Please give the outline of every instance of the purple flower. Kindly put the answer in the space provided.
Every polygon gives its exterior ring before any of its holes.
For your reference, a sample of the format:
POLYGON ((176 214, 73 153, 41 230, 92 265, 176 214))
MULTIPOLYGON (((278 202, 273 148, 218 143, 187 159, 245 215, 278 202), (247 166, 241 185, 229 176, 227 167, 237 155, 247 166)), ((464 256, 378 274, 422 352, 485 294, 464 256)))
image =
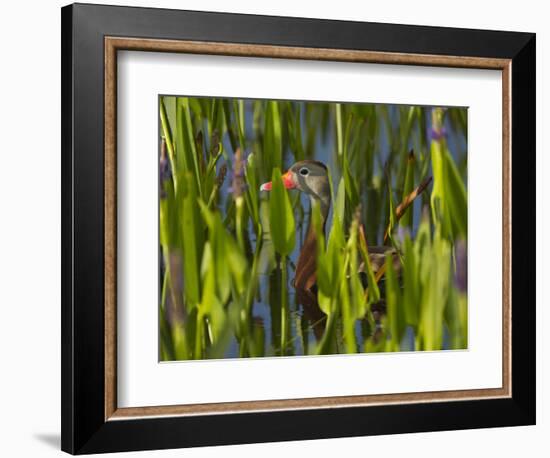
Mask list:
POLYGON ((243 160, 242 153, 240 148, 238 148, 235 153, 233 158, 232 177, 231 185, 228 192, 232 193, 235 199, 241 197, 244 192, 246 188, 245 179, 245 160, 243 160))
POLYGON ((434 107, 431 111, 431 128, 428 132, 428 137, 433 141, 439 141, 446 137, 447 131, 443 124, 444 120, 444 114, 447 109, 439 107, 434 107))
POLYGON ((454 281, 457 288, 460 292, 465 293, 467 292, 467 243, 463 240, 459 240, 455 246, 456 268, 454 277, 454 281))
MULTIPOLYGON (((242 192, 238 195, 242 195, 242 193, 248 189, 248 185, 245 182, 240 188, 240 192, 242 192)), ((233 186, 229 186, 227 190, 227 192, 236 196, 236 194, 234 191, 234 190, 233 186)))
POLYGON ((410 237, 410 233, 408 228, 401 226, 399 226, 396 233, 396 238, 398 242, 399 242, 401 246, 404 242, 406 237, 410 237))
POLYGON ((172 176, 171 166, 166 153, 166 144, 163 138, 161 145, 161 152, 159 166, 159 176, 160 198, 166 198, 165 183, 170 180, 171 180, 172 176))
POLYGON ((428 134, 430 140, 435 141, 439 141, 446 137, 447 135, 447 129, 443 126, 442 126, 438 129, 434 128, 430 128, 428 134))
POLYGON ((224 163, 220 168, 218 174, 216 178, 216 183, 219 189, 220 188, 221 188, 225 179, 227 172, 227 164, 224 163))
POLYGON ((166 157, 160 159, 159 170, 160 178, 161 182, 163 182, 168 180, 172 177, 170 163, 166 157))

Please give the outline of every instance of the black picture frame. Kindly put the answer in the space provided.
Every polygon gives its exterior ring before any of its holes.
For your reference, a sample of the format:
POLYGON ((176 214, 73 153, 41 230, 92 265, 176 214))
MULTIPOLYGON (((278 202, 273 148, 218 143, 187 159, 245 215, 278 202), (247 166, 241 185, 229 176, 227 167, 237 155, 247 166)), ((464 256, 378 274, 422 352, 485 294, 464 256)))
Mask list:
POLYGON ((535 252, 535 34, 526 33, 278 17, 79 4, 62 7, 62 247, 62 450, 74 454, 341 437, 535 424, 535 252), (109 420, 105 420, 104 227, 104 40, 106 36, 130 37, 373 51, 382 52, 511 59, 512 225, 512 396, 508 398, 277 411, 109 420))

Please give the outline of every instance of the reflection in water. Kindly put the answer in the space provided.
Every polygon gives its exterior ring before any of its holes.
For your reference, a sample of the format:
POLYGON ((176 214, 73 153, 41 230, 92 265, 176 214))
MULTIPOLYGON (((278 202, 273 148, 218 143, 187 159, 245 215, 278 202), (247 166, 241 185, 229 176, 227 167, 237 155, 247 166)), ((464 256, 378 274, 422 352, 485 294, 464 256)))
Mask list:
POLYGON ((312 329, 317 342, 320 342, 326 327, 326 315, 321 310, 319 306, 316 293, 309 290, 296 289, 296 302, 301 306, 303 312, 301 322, 303 329, 312 329))
MULTIPOLYGON (((287 286, 289 310, 287 314, 283 309, 281 274, 280 268, 274 268, 269 275, 258 275, 258 281, 260 286, 257 299, 253 306, 252 333, 258 346, 256 350, 260 354, 268 356, 295 356, 313 354, 321 342, 327 326, 327 317, 319 307, 316 288, 312 290, 294 289, 292 276, 287 286), (288 329, 287 338, 283 340, 284 328, 288 329)), ((382 344, 383 330, 383 320, 386 311, 385 302, 381 300, 371 306, 373 321, 371 322, 366 318, 357 321, 355 332, 358 342, 370 341, 373 346, 382 344)), ((340 323, 336 323, 334 331, 334 342, 322 353, 340 353, 343 346, 343 337, 340 323)), ((228 346, 225 358, 244 356, 239 353, 239 346, 236 341, 228 346)), ((363 352, 364 344, 360 344, 358 350, 363 352)))

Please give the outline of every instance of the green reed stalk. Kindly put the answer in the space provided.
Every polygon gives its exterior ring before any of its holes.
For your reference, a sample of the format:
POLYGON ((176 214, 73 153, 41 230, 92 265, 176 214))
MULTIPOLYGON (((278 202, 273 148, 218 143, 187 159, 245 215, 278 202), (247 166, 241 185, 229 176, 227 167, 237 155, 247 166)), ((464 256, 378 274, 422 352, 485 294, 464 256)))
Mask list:
POLYGON ((172 172, 172 178, 174 183, 174 187, 177 191, 177 175, 173 172, 177 170, 176 165, 175 154, 173 144, 172 137, 169 125, 167 118, 166 111, 164 104, 163 98, 161 96, 160 101, 160 116, 161 120, 162 134, 165 140, 166 146, 168 151, 168 155, 171 167, 172 172))
POLYGON ((289 315, 288 295, 287 274, 287 268, 286 257, 282 256, 280 261, 281 275, 281 344, 281 354, 286 354, 286 346, 289 339, 288 319, 289 315))

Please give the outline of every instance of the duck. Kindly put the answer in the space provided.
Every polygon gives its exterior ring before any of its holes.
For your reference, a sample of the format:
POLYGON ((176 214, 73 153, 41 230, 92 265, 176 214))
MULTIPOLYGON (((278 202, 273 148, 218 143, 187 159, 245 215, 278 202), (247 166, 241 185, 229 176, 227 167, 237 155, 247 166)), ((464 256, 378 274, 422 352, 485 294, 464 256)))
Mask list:
MULTIPOLYGON (((327 165, 320 161, 308 159, 297 162, 290 167, 287 172, 282 175, 282 183, 286 189, 296 189, 306 194, 310 199, 311 205, 319 204, 322 221, 322 230, 325 234, 326 225, 331 206, 331 192, 327 165)), ((294 287, 299 290, 310 291, 316 286, 316 265, 318 244, 316 232, 310 220, 305 239, 300 251, 296 266, 294 282, 294 287)), ((397 252, 393 246, 369 246, 369 259, 375 274, 382 269, 388 252, 398 260, 397 252)), ((268 182, 261 185, 260 191, 271 191, 272 183, 268 182)))

